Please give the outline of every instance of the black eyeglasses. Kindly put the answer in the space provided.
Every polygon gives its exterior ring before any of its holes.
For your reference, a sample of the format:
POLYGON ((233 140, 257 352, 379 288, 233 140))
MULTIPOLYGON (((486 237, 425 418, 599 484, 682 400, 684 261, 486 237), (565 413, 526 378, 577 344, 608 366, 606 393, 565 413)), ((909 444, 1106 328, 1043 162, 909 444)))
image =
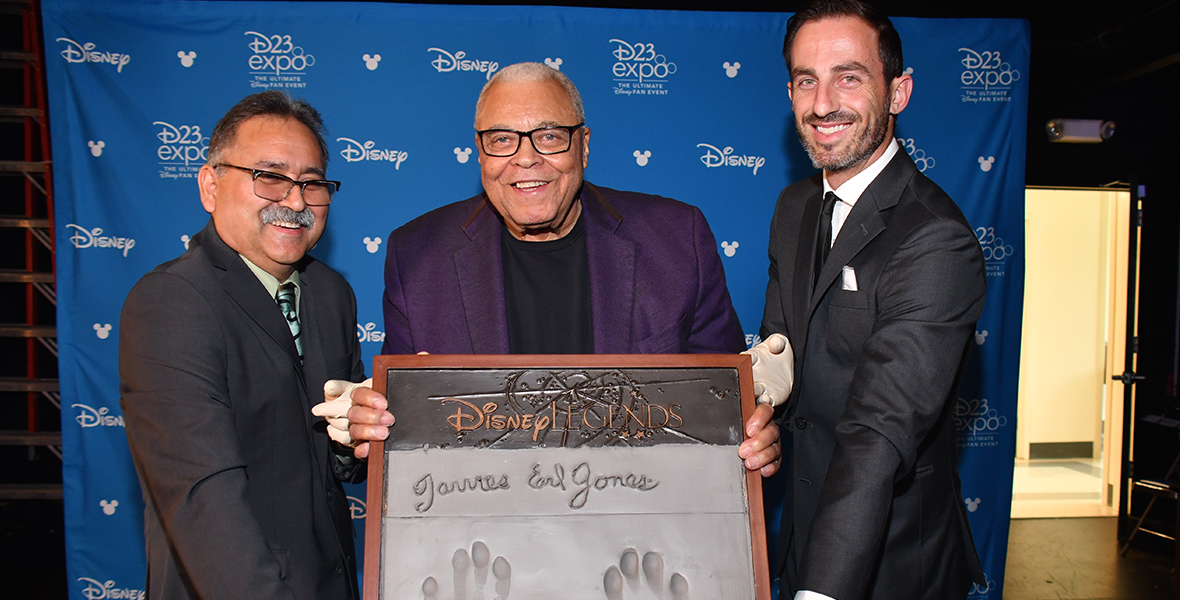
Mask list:
POLYGON ((271 201, 278 202, 284 200, 295 186, 299 186, 304 203, 310 206, 324 206, 330 203, 335 193, 341 186, 341 182, 329 180, 294 180, 284 175, 264 170, 250 168, 224 163, 213 165, 214 168, 227 167, 250 173, 253 181, 253 191, 256 196, 271 201))
POLYGON ((564 153, 570 149, 574 132, 585 126, 585 122, 572 126, 555 126, 539 128, 526 132, 504 129, 493 129, 477 131, 485 154, 494 157, 505 157, 512 156, 518 151, 523 138, 529 139, 537 153, 544 155, 548 155, 564 153))

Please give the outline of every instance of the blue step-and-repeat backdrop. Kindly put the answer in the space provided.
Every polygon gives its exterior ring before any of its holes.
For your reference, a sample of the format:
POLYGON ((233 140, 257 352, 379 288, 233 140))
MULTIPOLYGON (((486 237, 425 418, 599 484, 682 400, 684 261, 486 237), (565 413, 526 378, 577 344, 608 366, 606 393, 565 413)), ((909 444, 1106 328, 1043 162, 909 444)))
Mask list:
MULTIPOLYGON (((541 7, 434 6, 384 3, 42 0, 54 166, 59 339, 69 597, 87 599, 140 597, 144 584, 142 497, 127 449, 119 400, 117 359, 119 310, 128 291, 145 272, 183 252, 188 239, 206 224, 195 180, 216 120, 244 95, 270 88, 284 89, 318 107, 329 129, 330 177, 344 181, 316 256, 344 274, 357 293, 359 313, 358 335, 369 358, 379 352, 383 336, 380 304, 385 235, 417 215, 481 190, 472 125, 475 100, 486 79, 502 66, 521 61, 542 61, 568 74, 581 90, 593 135, 587 179, 600 185, 673 197, 700 206, 716 234, 731 294, 750 344, 756 342, 766 282, 769 222, 779 190, 814 171, 795 138, 781 48, 788 13, 732 13, 541 7)), ((896 18, 916 90, 898 125, 898 137, 921 169, 954 197, 978 233, 987 263, 988 299, 975 339, 973 366, 954 411, 959 432, 964 498, 988 579, 970 598, 1001 598, 1011 496, 1023 280, 1023 204, 1029 29, 1025 21, 994 19, 955 20, 896 18)), ((364 491, 350 488, 357 532, 363 531, 364 491)), ((775 522, 781 498, 770 481, 768 513, 775 522)))

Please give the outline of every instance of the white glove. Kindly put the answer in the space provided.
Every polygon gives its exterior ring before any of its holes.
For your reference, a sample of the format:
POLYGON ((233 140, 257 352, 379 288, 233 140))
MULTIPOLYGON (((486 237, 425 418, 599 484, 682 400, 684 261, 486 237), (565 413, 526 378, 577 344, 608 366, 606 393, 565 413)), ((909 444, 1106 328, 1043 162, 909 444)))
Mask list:
POLYGON ((794 354, 789 340, 782 333, 775 333, 757 345, 742 353, 752 356, 752 365, 753 385, 756 403, 769 404, 776 407, 786 402, 793 388, 794 354))
POLYGON ((324 393, 325 401, 312 407, 311 411, 313 415, 325 418, 329 424, 327 431, 331 439, 345 446, 352 447, 356 446, 349 433, 348 411, 353 406, 352 397, 353 391, 360 387, 372 388, 372 377, 360 383, 354 383, 344 380, 328 380, 324 386, 324 393))

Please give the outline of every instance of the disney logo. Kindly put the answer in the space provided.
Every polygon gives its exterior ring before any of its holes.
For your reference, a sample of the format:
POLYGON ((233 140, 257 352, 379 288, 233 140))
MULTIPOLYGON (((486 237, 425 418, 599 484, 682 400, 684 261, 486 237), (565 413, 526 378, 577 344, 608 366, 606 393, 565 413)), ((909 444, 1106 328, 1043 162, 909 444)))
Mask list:
POLYGON ((350 515, 352 519, 356 520, 359 519, 364 519, 366 516, 366 503, 361 499, 351 496, 346 496, 348 502, 350 515))
POLYGON ((376 143, 370 140, 363 143, 350 138, 342 137, 336 140, 350 144, 339 152, 348 163, 367 160, 393 162, 396 170, 400 170, 400 165, 408 156, 408 152, 388 149, 373 149, 376 143))
POLYGON ((466 51, 458 51, 453 54, 441 48, 431 47, 426 52, 437 52, 438 56, 429 63, 439 72, 464 71, 470 71, 486 73, 487 80, 500 68, 498 62, 466 59, 466 51))
POLYGON ((79 577, 78 581, 87 585, 81 591, 82 596, 88 600, 143 600, 146 596, 145 591, 131 588, 116 588, 115 580, 109 580, 104 583, 88 577, 79 577))
POLYGON ((376 330, 376 323, 370 322, 363 326, 359 324, 357 325, 358 335, 358 340, 361 342, 384 342, 385 338, 385 333, 382 331, 376 330))
POLYGON ((71 228, 75 231, 69 240, 75 248, 82 249, 94 247, 99 248, 114 248, 123 250, 123 256, 126 257, 129 251, 135 244, 135 240, 130 238, 102 236, 103 228, 95 228, 89 231, 75 224, 67 224, 67 228, 71 228))
POLYGON ((79 409, 79 413, 75 420, 82 428, 86 428, 102 426, 109 427, 124 427, 124 419, 122 415, 109 415, 110 409, 106 407, 95 409, 87 405, 81 404, 73 404, 72 407, 79 409))
POLYGON ((112 64, 116 66, 117 72, 121 73, 123 67, 128 64, 131 59, 129 54, 106 52, 99 52, 94 50, 96 46, 92 41, 82 44, 67 38, 55 38, 59 42, 66 42, 66 47, 61 51, 61 55, 68 63, 80 63, 87 62, 112 64))
POLYGON ((734 148, 727 146, 723 150, 709 144, 701 143, 696 146, 705 149, 705 154, 701 156, 701 160, 708 168, 728 166, 752 167, 752 173, 756 176, 758 168, 762 167, 766 161, 765 157, 734 154, 734 148))
POLYGON ((965 69, 961 75, 961 83, 968 87, 981 87, 985 90, 998 86, 1003 87, 1010 86, 1021 77, 1020 72, 1012 68, 1010 64, 1002 61, 1001 52, 997 51, 990 51, 978 52, 966 47, 958 49, 965 54, 961 61, 965 69))
POLYGON ((305 53, 301 47, 293 45, 290 35, 278 35, 270 36, 254 31, 246 31, 245 35, 255 37, 247 44, 254 54, 249 57, 248 62, 249 68, 255 72, 272 72, 276 75, 280 75, 285 71, 303 71, 315 64, 315 56, 305 53))

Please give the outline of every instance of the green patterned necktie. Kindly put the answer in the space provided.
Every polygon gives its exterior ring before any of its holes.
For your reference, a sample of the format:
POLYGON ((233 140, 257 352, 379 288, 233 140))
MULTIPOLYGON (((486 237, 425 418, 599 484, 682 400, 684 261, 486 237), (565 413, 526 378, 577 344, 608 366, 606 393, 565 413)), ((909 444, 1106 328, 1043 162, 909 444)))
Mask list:
POLYGON ((276 296, 276 300, 289 326, 301 363, 303 360, 303 350, 301 336, 301 328, 296 311, 296 307, 295 284, 289 282, 280 286, 276 296))

